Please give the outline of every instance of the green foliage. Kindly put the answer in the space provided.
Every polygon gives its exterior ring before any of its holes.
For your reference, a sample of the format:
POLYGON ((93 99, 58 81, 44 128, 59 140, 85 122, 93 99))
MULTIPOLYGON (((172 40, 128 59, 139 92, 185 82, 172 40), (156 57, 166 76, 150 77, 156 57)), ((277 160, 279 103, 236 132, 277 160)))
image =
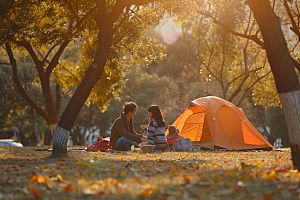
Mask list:
MULTIPOLYGON (((35 138, 34 134, 34 130, 32 120, 32 109, 25 101, 21 96, 14 83, 12 79, 12 70, 10 65, 0 64, 0 85, 1 83, 0 92, 1 99, 0 110, 0 120, 4 125, 4 129, 9 130, 13 127, 17 127, 20 133, 23 134, 21 138, 23 140, 27 140, 31 137, 35 138)), ((40 86, 34 66, 31 59, 25 54, 16 49, 15 53, 19 55, 16 59, 19 66, 19 70, 18 70, 20 82, 22 83, 23 87, 34 99, 42 108, 45 108, 45 104, 44 99, 40 90, 40 86)), ((38 132, 43 138, 47 133, 47 129, 50 127, 47 127, 46 123, 42 117, 37 116, 36 118, 38 126, 38 132)), ((0 63, 8 63, 8 61, 4 59, 6 56, 4 51, 2 48, 0 55, 0 63)))
MULTIPOLYGON (((55 47, 66 41, 74 40, 77 44, 68 49, 67 56, 63 55, 64 60, 60 60, 59 66, 54 69, 55 74, 51 77, 54 82, 63 86, 63 91, 71 96, 75 87, 82 81, 86 71, 93 61, 98 45, 98 26, 96 20, 96 1, 91 0, 89 1, 31 1, 27 0, 12 2, 6 0, 1 2, 0 19, 2 27, 0 35, 1 40, 0 45, 8 42, 15 45, 24 40, 28 41, 35 51, 39 51, 43 55, 50 53, 48 58, 49 62, 55 56, 54 50, 59 50, 55 47), (80 53, 75 49, 76 47, 82 51, 80 53), (70 56, 70 52, 75 52, 70 56)), ((145 66, 165 56, 162 52, 164 48, 156 39, 143 36, 143 31, 155 26, 164 15, 163 7, 156 1, 148 1, 132 1, 129 7, 128 6, 115 22, 116 26, 111 51, 101 78, 93 89, 89 97, 86 101, 87 105, 91 102, 97 103, 102 111, 106 110, 108 102, 113 98, 118 98, 117 93, 121 90, 123 83, 121 79, 123 70, 132 65, 145 66)), ((117 1, 106 1, 106 8, 105 13, 108 14, 114 9, 117 1)), ((43 61, 43 57, 38 55, 39 59, 43 61)), ((48 67, 47 61, 44 68, 48 67)))

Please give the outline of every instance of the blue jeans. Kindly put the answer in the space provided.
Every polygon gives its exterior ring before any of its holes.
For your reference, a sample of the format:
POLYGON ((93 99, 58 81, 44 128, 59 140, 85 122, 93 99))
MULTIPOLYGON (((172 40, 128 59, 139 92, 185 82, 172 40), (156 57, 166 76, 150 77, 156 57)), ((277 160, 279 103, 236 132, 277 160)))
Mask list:
POLYGON ((133 142, 129 139, 123 136, 119 138, 114 146, 114 150, 116 150, 127 151, 131 146, 132 145, 137 143, 135 142, 133 142))

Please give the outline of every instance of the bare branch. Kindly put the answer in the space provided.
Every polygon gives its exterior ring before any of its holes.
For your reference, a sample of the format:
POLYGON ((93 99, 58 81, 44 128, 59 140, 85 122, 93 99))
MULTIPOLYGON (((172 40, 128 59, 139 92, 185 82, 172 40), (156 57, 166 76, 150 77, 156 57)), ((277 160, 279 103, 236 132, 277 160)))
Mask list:
POLYGON ((239 101, 236 105, 237 106, 239 106, 241 103, 246 97, 245 96, 252 88, 256 83, 264 78, 271 73, 271 69, 270 71, 266 73, 266 74, 261 77, 260 77, 249 87, 245 90, 242 96, 239 101))
POLYGON ((77 23, 78 23, 80 19, 79 18, 77 14, 76 12, 75 14, 75 10, 74 12, 71 2, 67 0, 65 0, 65 3, 68 5, 71 12, 75 17, 77 21, 77 23))
POLYGON ((115 5, 111 12, 108 14, 107 19, 107 23, 108 27, 113 27, 113 25, 117 20, 122 12, 123 12, 124 8, 129 6, 131 4, 132 0, 118 0, 115 5))
POLYGON ((246 46, 243 50, 244 56, 245 71, 243 80, 242 80, 237 89, 233 92, 228 100, 228 101, 232 102, 232 101, 238 94, 242 89, 243 86, 246 80, 248 79, 249 75, 248 71, 247 58, 247 50, 248 40, 246 46))
POLYGON ((35 109, 37 113, 43 117, 48 124, 49 122, 49 118, 45 111, 32 99, 31 98, 26 91, 22 86, 18 77, 18 73, 16 61, 13 55, 10 45, 6 43, 5 46, 6 46, 6 50, 8 54, 11 64, 12 62, 13 76, 13 80, 17 87, 22 97, 29 105, 35 109))
POLYGON ((56 53, 54 57, 53 57, 46 70, 46 74, 45 74, 47 79, 49 79, 53 69, 57 66, 59 59, 64 50, 70 41, 71 40, 65 40, 56 53))
POLYGON ((223 27, 224 29, 237 36, 239 36, 243 38, 247 38, 250 39, 255 42, 259 45, 264 49, 265 47, 264 48, 264 43, 258 38, 254 35, 248 35, 239 33, 234 31, 222 23, 220 22, 215 18, 209 14, 208 13, 204 13, 200 11, 198 11, 199 13, 208 17, 212 19, 214 22, 215 23, 223 27))
POLYGON ((39 76, 41 80, 44 79, 44 74, 45 76, 44 71, 43 66, 42 66, 40 61, 37 56, 32 47, 28 42, 24 41, 15 42, 17 43, 17 45, 25 47, 25 48, 29 53, 35 64, 35 66, 38 72, 39 76))
POLYGON ((293 52, 299 43, 299 39, 296 44, 294 46, 290 52, 291 54, 293 52))
POLYGON ((299 73, 300 71, 300 64, 293 58, 292 58, 294 66, 298 69, 299 73))
POLYGON ((89 15, 95 11, 96 11, 97 6, 96 8, 96 6, 94 7, 90 10, 88 11, 90 12, 86 13, 86 15, 79 20, 76 25, 76 28, 80 28, 79 27, 86 19, 89 15))
POLYGON ((10 63, 0 63, 0 65, 13 65, 10 63))
POLYGON ((287 2, 287 0, 284 0, 284 5, 290 19, 292 24, 292 27, 289 28, 300 38, 300 33, 295 21, 292 14, 287 2))
POLYGON ((194 58, 192 59, 196 59, 196 57, 194 53, 193 53, 190 45, 184 38, 180 37, 180 41, 181 39, 187 46, 191 56, 194 58))
MULTIPOLYGON (((52 46, 48 52, 44 58, 43 56, 42 64, 44 67, 44 63, 47 59, 51 52, 57 45, 53 45, 55 46, 52 46)), ((40 52, 39 53, 42 55, 40 52)))
POLYGON ((131 6, 129 6, 125 8, 127 9, 126 10, 123 16, 123 17, 119 23, 119 24, 114 27, 114 31, 116 31, 124 22, 129 12, 129 8, 131 6))
POLYGON ((225 42, 226 36, 225 38, 225 33, 224 31, 223 38, 224 36, 223 40, 224 39, 222 47, 222 61, 220 73, 220 82, 223 94, 223 98, 226 99, 226 95, 227 97, 225 87, 223 81, 223 71, 225 64, 226 59, 225 54, 225 42))
POLYGON ((206 69, 216 80, 220 82, 222 80, 218 79, 220 78, 216 76, 209 68, 210 67, 213 54, 214 46, 213 46, 210 52, 209 62, 207 66, 204 62, 203 64, 206 69))

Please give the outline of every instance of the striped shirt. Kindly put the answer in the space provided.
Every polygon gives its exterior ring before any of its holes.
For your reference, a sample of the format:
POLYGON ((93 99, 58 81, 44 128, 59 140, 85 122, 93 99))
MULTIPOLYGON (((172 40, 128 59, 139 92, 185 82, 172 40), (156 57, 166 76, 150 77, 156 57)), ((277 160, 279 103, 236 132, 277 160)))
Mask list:
POLYGON ((155 119, 152 119, 149 124, 147 129, 145 130, 146 134, 147 138, 148 137, 146 141, 148 141, 150 144, 155 145, 155 149, 161 150, 167 143, 167 140, 165 134, 165 128, 163 127, 159 127, 155 119))

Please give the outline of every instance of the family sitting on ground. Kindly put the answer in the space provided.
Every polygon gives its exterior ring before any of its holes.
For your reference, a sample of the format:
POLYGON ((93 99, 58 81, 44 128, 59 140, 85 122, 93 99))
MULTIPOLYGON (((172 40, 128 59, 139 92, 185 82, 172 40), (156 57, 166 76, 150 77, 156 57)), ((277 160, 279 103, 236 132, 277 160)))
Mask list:
POLYGON ((149 121, 149 125, 140 125, 140 128, 144 130, 146 136, 136 133, 134 127, 133 123, 133 119, 136 114, 138 107, 134 102, 129 102, 125 104, 124 111, 121 116, 116 119, 111 129, 110 144, 114 150, 118 150, 125 151, 130 149, 133 144, 135 147, 147 145, 154 145, 156 150, 162 150, 171 149, 178 139, 183 139, 183 137, 179 135, 179 130, 174 126, 170 126, 168 129, 169 133, 166 138, 165 131, 165 126, 166 124, 163 118, 160 108, 156 105, 150 106, 148 109, 149 121))

